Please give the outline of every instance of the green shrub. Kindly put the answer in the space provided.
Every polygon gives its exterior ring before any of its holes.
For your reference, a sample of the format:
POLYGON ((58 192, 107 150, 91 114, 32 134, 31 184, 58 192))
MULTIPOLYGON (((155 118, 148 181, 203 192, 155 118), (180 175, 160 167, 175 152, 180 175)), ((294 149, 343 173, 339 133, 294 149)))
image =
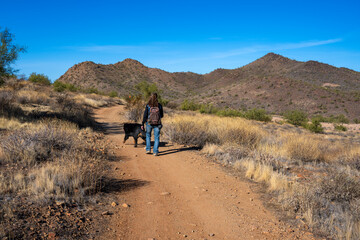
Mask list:
POLYGON ((334 124, 335 131, 336 130, 341 131, 347 131, 347 128, 341 124, 334 124))
POLYGON ((201 105, 196 103, 192 100, 191 101, 187 100, 184 100, 181 105, 180 108, 182 110, 188 110, 195 111, 200 109, 201 105))
POLYGON ((285 119, 291 124, 295 125, 296 126, 300 126, 306 124, 307 120, 307 114, 299 110, 291 110, 293 111, 289 111, 284 114, 285 119))
POLYGON ((338 123, 348 123, 350 122, 348 118, 347 118, 342 114, 339 115, 330 117, 331 121, 331 122, 338 123))
POLYGON ((36 83, 43 85, 51 85, 51 81, 50 80, 46 75, 42 74, 39 74, 33 73, 29 76, 28 80, 31 82, 36 83))
POLYGON ((117 97, 118 95, 119 94, 115 91, 111 91, 109 94, 109 96, 113 98, 113 97, 117 97))
POLYGON ((360 122, 360 120, 356 118, 357 119, 355 119, 352 121, 356 124, 359 124, 360 122))
POLYGON ((323 129, 321 125, 319 120, 315 119, 312 119, 312 123, 304 125, 306 126, 304 127, 312 132, 317 133, 322 133, 323 131, 323 129))
POLYGON ((200 107, 199 111, 200 113, 211 114, 216 114, 218 111, 218 109, 211 104, 201 104, 200 107))
POLYGON ((85 90, 86 93, 90 93, 91 95, 91 93, 98 94, 100 93, 98 89, 96 88, 89 88, 85 90))
POLYGON ((264 109, 258 109, 254 108, 250 110, 249 110, 244 113, 244 117, 248 119, 254 120, 267 122, 271 121, 271 117, 268 115, 264 109))
POLYGON ((73 84, 65 83, 59 82, 61 81, 56 80, 53 84, 53 86, 54 90, 58 92, 62 92, 66 90, 68 91, 75 92, 78 90, 73 84))

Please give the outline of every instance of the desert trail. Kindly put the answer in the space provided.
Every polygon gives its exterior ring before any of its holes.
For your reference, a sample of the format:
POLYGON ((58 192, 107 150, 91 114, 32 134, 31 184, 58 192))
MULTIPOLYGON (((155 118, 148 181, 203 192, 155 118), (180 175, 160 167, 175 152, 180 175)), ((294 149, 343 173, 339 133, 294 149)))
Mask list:
POLYGON ((102 239, 157 239, 297 239, 315 239, 311 233, 285 223, 277 218, 273 211, 265 208, 259 194, 251 190, 252 183, 226 172, 217 164, 198 154, 196 150, 192 150, 185 147, 168 143, 160 147, 160 156, 145 155, 144 145, 140 143, 138 147, 134 149, 132 137, 123 145, 124 134, 121 128, 124 110, 123 106, 114 106, 96 110, 96 119, 107 127, 107 133, 110 140, 118 147, 116 154, 120 160, 112 163, 110 173, 111 177, 128 185, 127 191, 116 192, 114 197, 119 204, 115 207, 112 215, 106 216, 108 224, 106 232, 102 239), (125 202, 129 206, 122 206, 125 202))

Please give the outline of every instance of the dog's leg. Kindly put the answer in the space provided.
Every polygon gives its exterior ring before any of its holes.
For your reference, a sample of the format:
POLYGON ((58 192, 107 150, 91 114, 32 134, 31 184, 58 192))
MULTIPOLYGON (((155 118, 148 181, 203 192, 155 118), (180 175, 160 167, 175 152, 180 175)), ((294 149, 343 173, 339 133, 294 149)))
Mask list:
POLYGON ((134 140, 135 144, 134 147, 137 147, 137 137, 135 138, 134 136, 134 140))
POLYGON ((123 143, 127 142, 125 141, 130 137, 127 135, 125 135, 123 142, 123 143))

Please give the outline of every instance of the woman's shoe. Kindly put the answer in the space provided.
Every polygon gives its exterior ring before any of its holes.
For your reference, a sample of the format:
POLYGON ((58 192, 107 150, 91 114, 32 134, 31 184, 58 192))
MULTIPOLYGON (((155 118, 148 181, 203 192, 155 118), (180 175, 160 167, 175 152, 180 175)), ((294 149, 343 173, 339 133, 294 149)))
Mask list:
POLYGON ((158 156, 158 153, 155 153, 152 155, 157 156, 158 156))
POLYGON ((146 154, 151 154, 151 151, 146 151, 146 154))

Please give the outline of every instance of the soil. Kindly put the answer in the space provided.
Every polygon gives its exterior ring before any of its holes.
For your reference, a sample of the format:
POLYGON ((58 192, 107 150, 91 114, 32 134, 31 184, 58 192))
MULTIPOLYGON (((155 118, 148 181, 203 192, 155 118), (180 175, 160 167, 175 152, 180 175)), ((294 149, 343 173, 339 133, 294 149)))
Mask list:
POLYGON ((96 110, 96 119, 107 129, 106 134, 116 147, 115 153, 121 161, 112 161, 108 177, 114 184, 110 186, 108 199, 113 199, 112 206, 108 214, 102 214, 101 228, 99 239, 239 239, 315 239, 314 235, 305 229, 303 224, 291 224, 283 221, 270 209, 265 207, 262 194, 252 190, 249 182, 227 172, 219 165, 202 156, 195 149, 164 142, 161 143, 159 156, 150 155, 145 153, 144 145, 140 143, 136 149, 131 138, 124 145, 123 141, 124 135, 121 125, 124 120, 122 116, 124 111, 123 106, 115 106, 96 110))

